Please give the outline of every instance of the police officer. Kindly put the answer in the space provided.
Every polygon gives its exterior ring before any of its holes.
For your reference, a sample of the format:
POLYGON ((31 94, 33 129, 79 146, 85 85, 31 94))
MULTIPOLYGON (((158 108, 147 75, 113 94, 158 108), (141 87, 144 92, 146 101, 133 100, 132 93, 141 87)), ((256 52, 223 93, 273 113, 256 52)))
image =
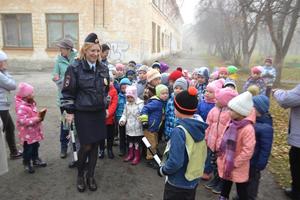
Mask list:
POLYGON ((62 105, 67 112, 66 120, 70 123, 74 121, 80 144, 80 148, 78 154, 78 167, 77 188, 79 192, 84 192, 87 183, 89 190, 93 191, 97 190, 97 185, 94 176, 94 172, 97 160, 98 150, 98 145, 100 140, 106 139, 106 127, 105 123, 106 113, 105 111, 108 91, 109 87, 109 69, 99 61, 101 49, 97 35, 95 33, 91 33, 86 38, 80 52, 79 59, 76 59, 68 68, 65 74, 64 85, 62 91, 62 105), (88 158, 86 181, 85 183, 84 171, 85 163, 88 158))

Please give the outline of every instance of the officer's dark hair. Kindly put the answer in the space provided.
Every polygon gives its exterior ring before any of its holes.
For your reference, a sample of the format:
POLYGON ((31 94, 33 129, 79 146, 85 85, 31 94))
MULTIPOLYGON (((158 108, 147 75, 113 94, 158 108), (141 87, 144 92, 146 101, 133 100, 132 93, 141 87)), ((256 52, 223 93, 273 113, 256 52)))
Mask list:
POLYGON ((110 48, 107 44, 102 44, 101 46, 102 52, 104 52, 111 49, 110 48))

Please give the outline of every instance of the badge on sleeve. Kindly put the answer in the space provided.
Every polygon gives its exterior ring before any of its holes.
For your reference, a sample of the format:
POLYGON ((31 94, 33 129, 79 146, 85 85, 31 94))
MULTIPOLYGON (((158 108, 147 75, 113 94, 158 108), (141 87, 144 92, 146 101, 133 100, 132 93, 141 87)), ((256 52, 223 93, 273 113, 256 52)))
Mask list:
POLYGON ((70 84, 71 76, 70 75, 66 75, 65 80, 64 87, 68 87, 70 84))

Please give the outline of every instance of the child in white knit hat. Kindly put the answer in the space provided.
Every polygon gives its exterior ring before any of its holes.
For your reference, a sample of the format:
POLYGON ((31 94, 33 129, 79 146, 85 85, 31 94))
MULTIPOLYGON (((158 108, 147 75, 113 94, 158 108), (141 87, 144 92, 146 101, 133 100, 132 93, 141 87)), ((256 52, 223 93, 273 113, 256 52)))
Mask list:
POLYGON ((222 178, 223 184, 221 195, 219 199, 224 200, 228 200, 230 193, 233 182, 237 187, 237 192, 240 199, 248 199, 247 184, 249 177, 250 160, 253 154, 256 141, 255 138, 255 133, 253 125, 255 121, 255 112, 253 106, 253 102, 251 93, 247 91, 237 96, 231 100, 228 104, 231 113, 231 121, 226 131, 223 136, 221 144, 218 150, 218 158, 217 160, 219 176, 222 178))

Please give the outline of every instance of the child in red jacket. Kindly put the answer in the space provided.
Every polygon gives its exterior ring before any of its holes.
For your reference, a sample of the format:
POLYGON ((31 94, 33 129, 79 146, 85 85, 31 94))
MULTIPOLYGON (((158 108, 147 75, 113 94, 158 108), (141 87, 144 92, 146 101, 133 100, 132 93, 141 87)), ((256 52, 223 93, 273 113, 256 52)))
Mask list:
MULTIPOLYGON (((108 158, 113 159, 114 157, 113 151, 112 148, 113 144, 115 127, 114 123, 115 119, 115 114, 118 102, 118 95, 117 91, 113 85, 114 81, 113 75, 111 73, 110 78, 110 86, 108 96, 109 104, 107 109, 106 110, 106 116, 107 136, 107 150, 108 158)), ((100 145, 99 158, 102 159, 104 158, 105 140, 101 140, 100 143, 100 145)))

